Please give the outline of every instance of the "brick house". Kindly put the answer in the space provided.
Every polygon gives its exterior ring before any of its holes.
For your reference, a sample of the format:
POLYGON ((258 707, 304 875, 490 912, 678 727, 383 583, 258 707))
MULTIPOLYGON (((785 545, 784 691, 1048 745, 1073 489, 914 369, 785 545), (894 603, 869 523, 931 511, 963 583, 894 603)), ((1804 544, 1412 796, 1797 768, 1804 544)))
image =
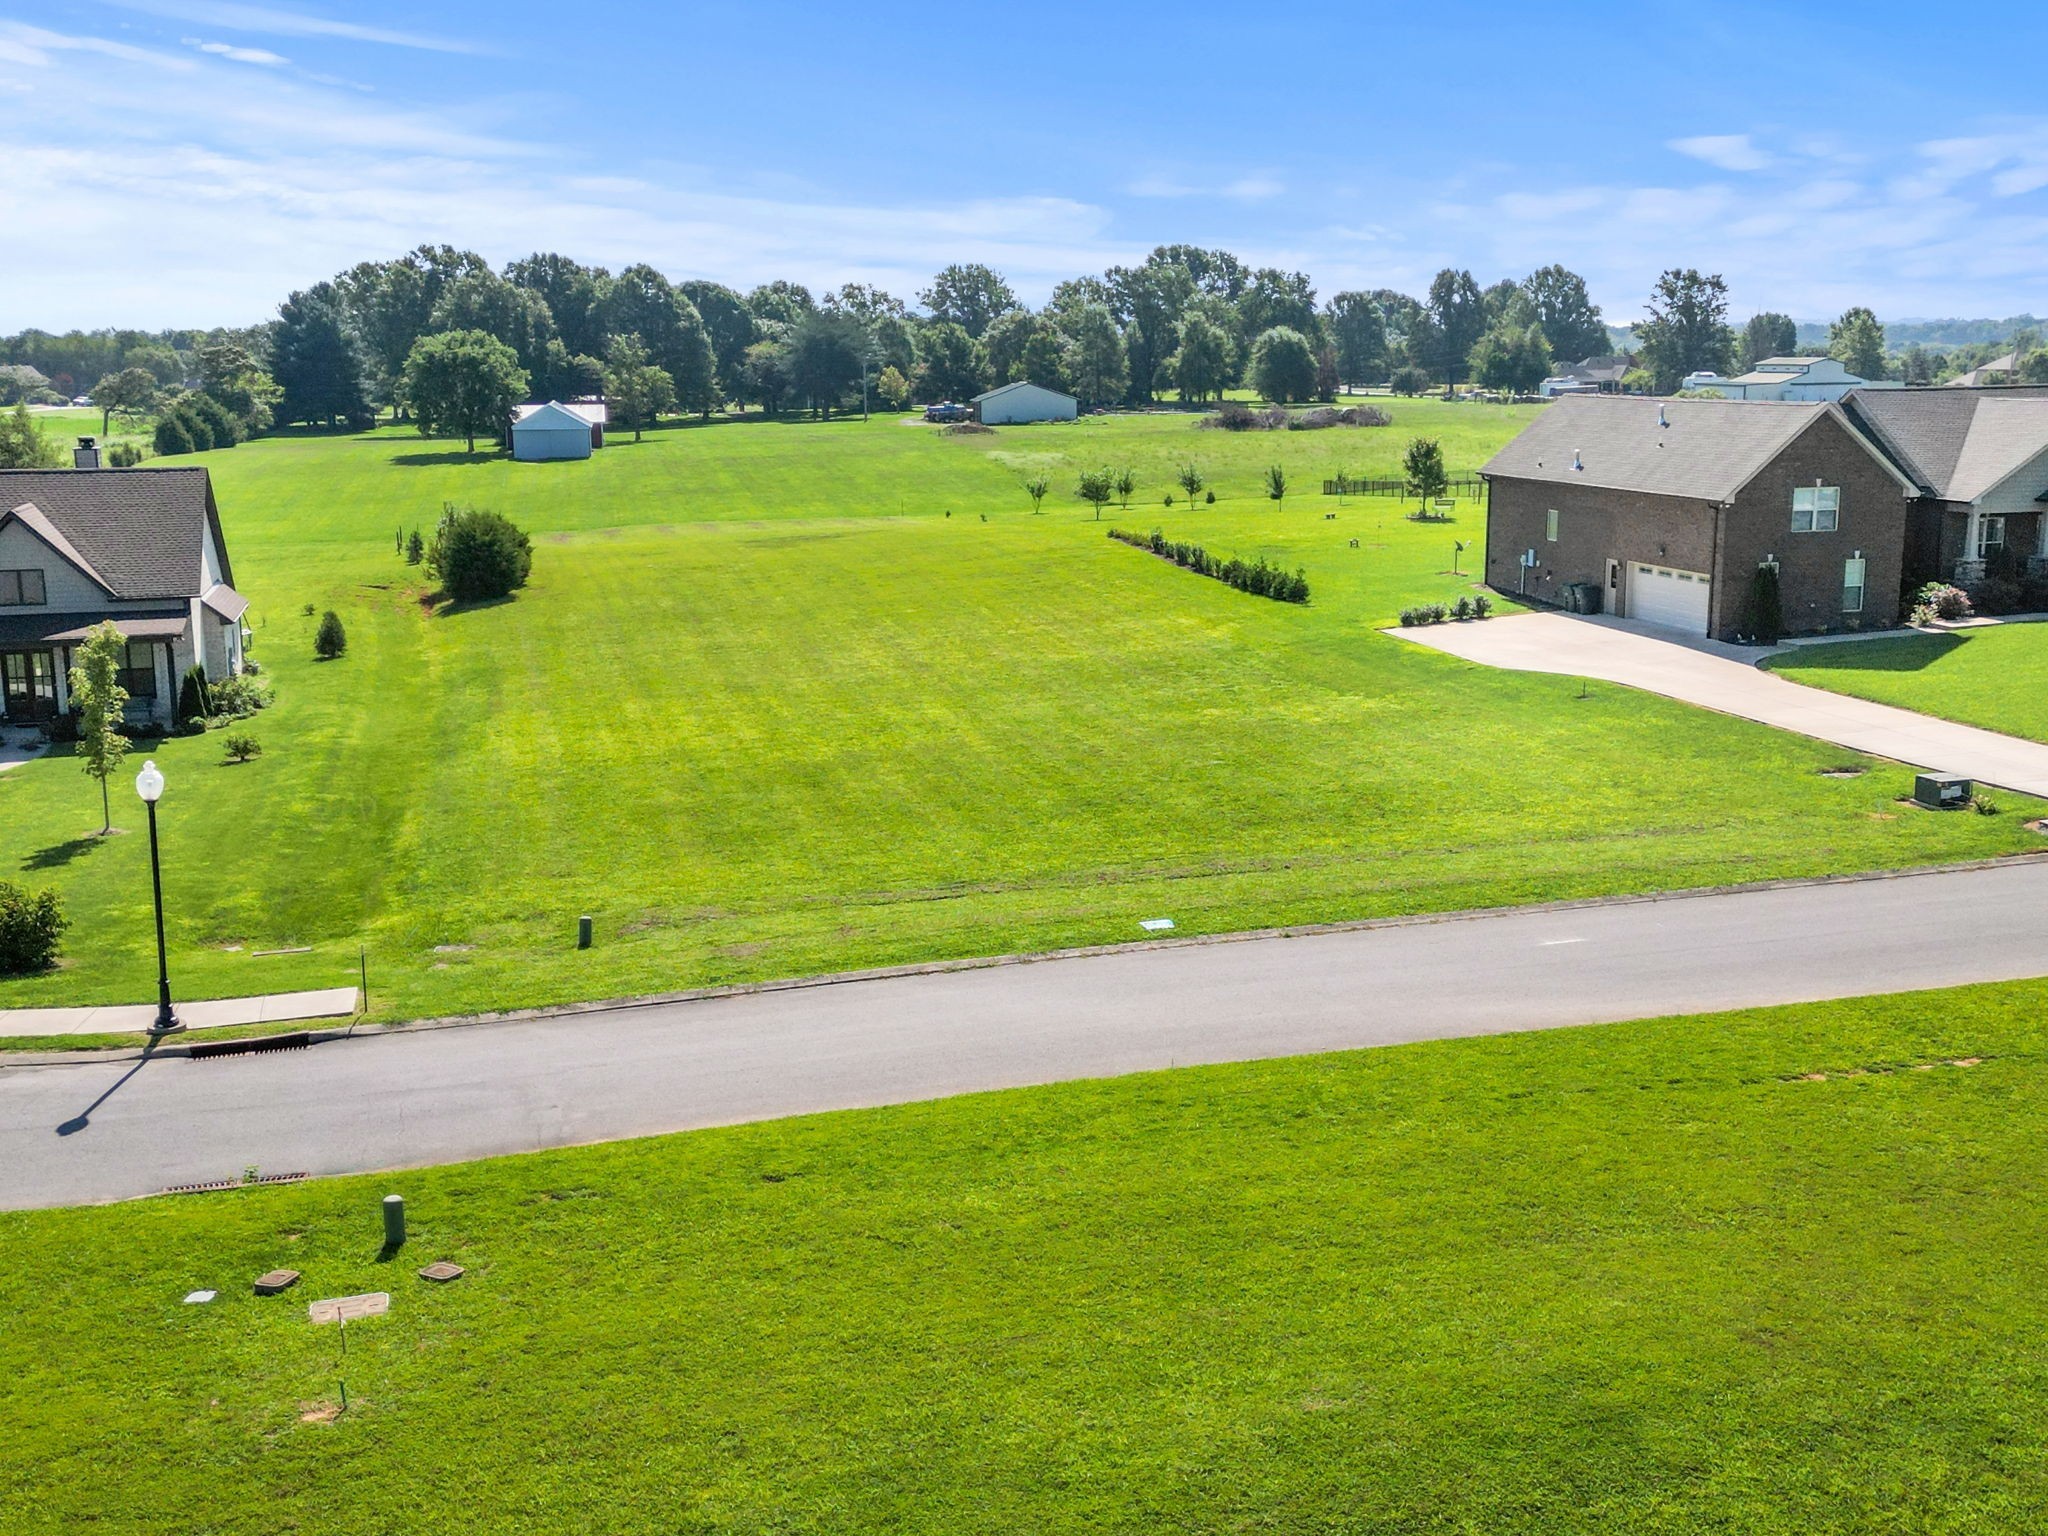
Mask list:
POLYGON ((1484 467, 1489 508, 1484 579, 1504 594, 1561 604, 1573 583, 1598 588, 1604 610, 1688 633, 1733 641, 1741 629, 1744 598, 1759 565, 1778 566, 1786 631, 1794 634, 1892 626, 1898 622, 1909 509, 1920 489, 1835 402, 1789 403, 1571 395, 1552 404, 1484 467))
POLYGON ((216 682, 243 670, 245 601, 235 589, 208 471, 197 467, 109 469, 82 467, 68 470, 0 470, 0 719, 11 725, 41 725, 70 710, 68 675, 77 650, 95 625, 111 619, 127 643, 123 680, 130 718, 172 719, 182 673, 197 661, 216 682))

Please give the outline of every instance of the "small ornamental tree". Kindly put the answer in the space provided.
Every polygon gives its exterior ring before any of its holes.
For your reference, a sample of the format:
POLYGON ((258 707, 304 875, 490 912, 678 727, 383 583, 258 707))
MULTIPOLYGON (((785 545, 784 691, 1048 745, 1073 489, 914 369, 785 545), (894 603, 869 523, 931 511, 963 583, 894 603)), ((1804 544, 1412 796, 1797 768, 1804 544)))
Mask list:
POLYGON ((1098 521, 1101 509, 1115 493, 1114 477, 1106 468, 1083 472, 1075 492, 1080 498, 1094 505, 1098 521))
POLYGON ((1442 496, 1448 484, 1441 445, 1436 439, 1419 437, 1411 441, 1404 453, 1402 469, 1424 505, 1433 497, 1442 496))
POLYGON ((1281 505, 1284 511, 1284 498, 1288 487, 1284 466, 1273 464, 1266 470, 1265 481, 1268 498, 1281 505))
POLYGON ((31 891, 13 883, 0 880, 0 974, 25 975, 46 969, 56 960, 59 938, 68 924, 55 890, 31 891))
POLYGON ((1178 484, 1184 489, 1191 504, 1203 489, 1206 483, 1204 477, 1192 462, 1183 466, 1177 477, 1178 484))
POLYGON ((182 678, 177 706, 177 724, 187 726, 203 721, 210 712, 207 694, 207 680, 204 665, 196 663, 187 669, 182 678))
POLYGON ((405 542, 405 559, 408 564, 417 565, 423 563, 425 552, 424 539, 419 529, 415 528, 405 542))
POLYGON ((458 603, 502 598, 525 584, 531 568, 530 538, 499 513, 485 509, 458 508, 451 503, 446 505, 426 561, 428 573, 440 581, 445 594, 458 603))
POLYGON ((335 611, 329 610, 323 614, 315 636, 314 647, 316 655, 321 660, 334 660, 344 655, 347 647, 347 639, 342 622, 335 611))
POLYGON ((129 696, 121 684, 121 674, 126 662, 126 642, 110 619, 93 627, 77 654, 77 662, 68 674, 73 705, 79 716, 78 756, 86 774, 101 784, 103 805, 102 836, 112 833, 109 784, 128 752, 128 742, 118 729, 129 696))
POLYGON ((1025 488, 1033 503, 1034 515, 1042 511, 1042 501, 1049 491, 1051 482, 1047 476, 1041 473, 1025 483, 1025 488))
POLYGON ((899 411, 906 407, 912 397, 912 386, 902 371, 893 364, 885 366, 875 382, 876 397, 886 410, 899 411))
POLYGON ((1774 646, 1782 639, 1784 626, 1779 568, 1773 563, 1763 563, 1756 568, 1744 598, 1740 618, 1742 632, 1753 644, 1774 646))
POLYGON ((1114 483, 1114 488, 1123 510, 1128 510, 1130 500, 1137 487, 1134 471, 1127 466, 1117 472, 1114 483))

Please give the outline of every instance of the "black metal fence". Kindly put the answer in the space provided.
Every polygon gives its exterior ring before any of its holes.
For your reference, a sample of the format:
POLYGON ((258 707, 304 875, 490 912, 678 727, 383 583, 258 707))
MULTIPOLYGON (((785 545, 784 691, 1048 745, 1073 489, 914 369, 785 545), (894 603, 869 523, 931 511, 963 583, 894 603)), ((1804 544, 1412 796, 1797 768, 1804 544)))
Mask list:
MULTIPOLYGON (((1350 496, 1418 496, 1417 486, 1403 479, 1355 479, 1342 476, 1322 482, 1323 495, 1350 496)), ((1448 478, 1443 495, 1476 497, 1483 494, 1484 484, 1483 478, 1475 473, 1448 478)))

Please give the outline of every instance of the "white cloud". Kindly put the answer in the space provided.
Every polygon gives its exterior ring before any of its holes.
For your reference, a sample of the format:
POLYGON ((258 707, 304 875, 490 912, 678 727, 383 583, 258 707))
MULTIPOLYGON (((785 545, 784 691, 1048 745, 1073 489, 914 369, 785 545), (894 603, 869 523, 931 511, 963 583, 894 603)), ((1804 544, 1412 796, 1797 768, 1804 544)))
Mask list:
POLYGON ((1166 174, 1150 174, 1133 182, 1124 189, 1132 196, 1150 199, 1185 199, 1218 198, 1239 201, 1262 201, 1282 195, 1287 187, 1274 176, 1263 174, 1251 174, 1218 184, 1187 182, 1166 174))
POLYGON ((1730 172, 1750 172, 1764 170, 1773 164, 1772 156, 1755 146, 1748 134, 1706 135, 1670 140, 1667 146, 1678 153, 1730 172))
POLYGON ((224 29, 278 36, 332 39, 451 53, 482 53, 491 51, 472 41, 391 29, 335 19, 284 8, 222 0, 108 0, 124 9, 224 29))
POLYGON ((291 62, 286 57, 265 49, 243 47, 216 41, 204 41, 194 38, 184 38, 182 42, 203 52, 238 62, 269 67, 285 66, 291 62))

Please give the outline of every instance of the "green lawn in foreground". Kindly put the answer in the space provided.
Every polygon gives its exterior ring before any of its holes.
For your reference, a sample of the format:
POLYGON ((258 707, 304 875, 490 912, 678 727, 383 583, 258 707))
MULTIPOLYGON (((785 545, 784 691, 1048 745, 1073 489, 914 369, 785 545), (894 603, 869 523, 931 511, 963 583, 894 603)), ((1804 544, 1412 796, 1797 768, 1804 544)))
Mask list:
POLYGON ((1790 680, 2035 740, 2048 741, 2048 625, 2028 622, 1936 634, 1801 647, 1766 664, 1790 680))
MULTIPOLYGON (((1325 473, 1391 473, 1413 432, 1440 433, 1456 470, 1475 466, 1529 411, 1394 401, 1394 428, 1233 436, 1169 413, 951 437, 896 421, 692 426, 615 442, 584 464, 519 465, 389 429, 365 438, 281 437, 207 455, 276 705, 255 723, 265 756, 226 767, 218 734, 164 744, 166 877, 174 983, 186 998, 338 984, 367 946, 376 1016, 460 1012, 1132 938, 1156 915, 1201 932, 1927 863, 2035 847, 2019 816, 1945 817, 1900 807, 1904 770, 1828 780, 1843 751, 1611 687, 1478 668, 1377 634, 1404 604, 1473 590, 1451 571, 1454 537, 1481 538, 1478 506, 1447 527, 1406 523, 1398 503, 1321 498, 1325 473), (534 581, 513 601, 465 613, 427 612, 419 573, 392 552, 396 528, 430 524, 445 498, 499 507, 535 532, 534 581), (1306 609, 1242 595, 1103 537, 1111 522, 1307 567, 1315 600, 1306 609), (1068 493, 1078 466, 1133 464, 1145 502, 1097 521, 1068 493), (1220 488, 1215 507, 1160 506, 1173 467, 1192 456, 1220 488), (314 663, 306 605, 343 614, 351 648, 337 663, 314 663), (1270 462, 1287 462, 1302 489, 1278 510, 1257 488, 1270 462), (1021 483, 1042 468, 1058 489, 1035 517, 1021 483), (597 948, 572 949, 580 913, 596 918, 597 948)), ((0 1007, 148 999, 154 975, 146 849, 132 793, 120 794, 122 837, 98 841, 98 798, 71 758, 52 756, 0 776, 0 872, 59 888, 75 921, 64 971, 0 985, 0 1007)))
POLYGON ((2035 1532, 2048 1520, 2048 1201, 2039 1172, 2048 1090, 2048 984, 2035 983, 1136 1076, 319 1184, 0 1218, 10 1309, 0 1340, 0 1529, 23 1536, 90 1529, 179 1532, 990 1532, 2035 1532), (388 1289, 391 1315, 349 1328, 349 1413, 335 1422, 338 1336, 304 1320, 309 1299, 388 1289), (395 1262, 378 1264, 378 1199, 404 1192, 414 1239, 395 1262), (305 1271, 296 1291, 257 1300, 248 1282, 275 1264, 305 1271), (470 1268, 452 1287, 429 1288, 412 1271, 443 1256, 470 1268), (220 1290, 210 1307, 179 1304, 197 1286, 220 1290))

